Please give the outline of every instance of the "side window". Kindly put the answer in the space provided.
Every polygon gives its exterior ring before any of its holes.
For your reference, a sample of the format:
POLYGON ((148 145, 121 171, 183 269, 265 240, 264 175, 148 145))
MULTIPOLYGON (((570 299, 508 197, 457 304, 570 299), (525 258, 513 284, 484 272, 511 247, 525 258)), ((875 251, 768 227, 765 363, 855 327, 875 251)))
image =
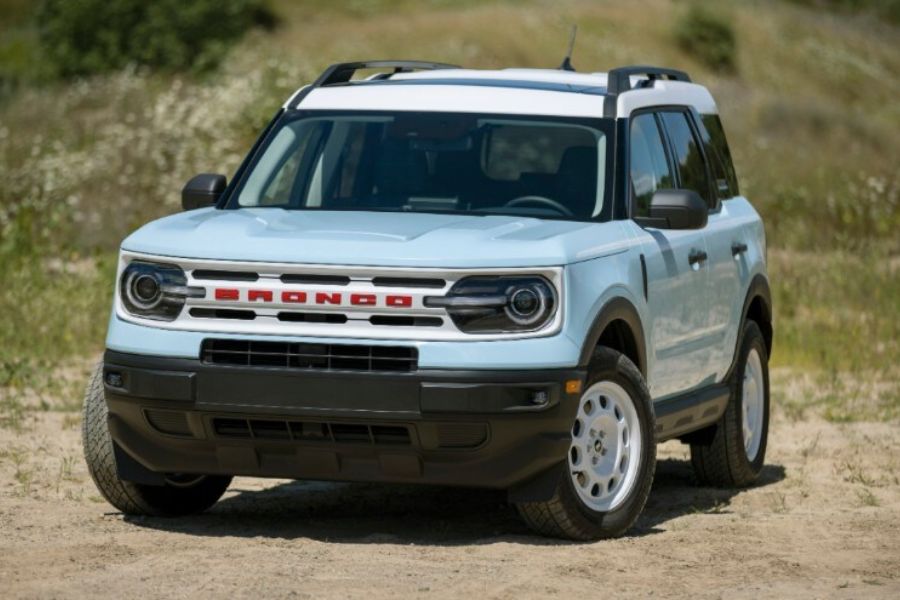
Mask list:
POLYGON ((675 188, 674 179, 670 170, 656 118, 653 114, 645 113, 632 118, 630 133, 630 178, 633 202, 633 217, 648 217, 650 200, 657 189, 675 188))
POLYGON ((689 123, 687 113, 680 112, 664 112, 660 113, 662 120, 670 141, 680 181, 680 188, 696 191, 707 203, 710 208, 714 208, 717 204, 717 200, 712 194, 706 164, 698 141, 689 123))
POLYGON ((731 155, 719 116, 715 114, 705 114, 701 116, 703 126, 701 132, 707 155, 710 159, 717 194, 720 199, 727 199, 738 195, 739 193, 736 175, 731 155))

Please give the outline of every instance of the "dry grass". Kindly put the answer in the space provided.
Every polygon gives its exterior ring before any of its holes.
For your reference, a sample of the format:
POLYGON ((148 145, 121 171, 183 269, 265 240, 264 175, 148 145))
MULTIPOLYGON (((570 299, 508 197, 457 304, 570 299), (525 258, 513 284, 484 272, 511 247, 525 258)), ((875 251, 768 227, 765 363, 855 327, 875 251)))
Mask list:
POLYGON ((0 418, 5 425, 21 426, 21 406, 34 406, 33 396, 75 397, 58 389, 57 366, 93 357, 102 349, 117 244, 142 222, 178 210, 178 191, 186 178, 199 171, 232 172, 264 122, 290 92, 331 62, 362 58, 424 58, 481 67, 527 66, 554 67, 561 61, 570 23, 580 24, 574 62, 580 70, 601 70, 624 63, 663 63, 682 67, 714 91, 733 148, 742 187, 766 219, 776 308, 775 365, 814 371, 830 398, 811 397, 813 409, 836 421, 855 418, 852 397, 869 394, 874 415, 896 419, 900 326, 898 174, 900 112, 896 100, 900 62, 896 27, 875 22, 870 16, 835 15, 779 1, 721 4, 737 35, 737 67, 734 75, 716 75, 678 48, 671 27, 686 5, 665 0, 608 1, 416 1, 292 2, 273 2, 284 24, 273 33, 254 32, 236 47, 220 72, 204 78, 128 71, 73 83, 26 88, 0 106, 0 315, 0 418))

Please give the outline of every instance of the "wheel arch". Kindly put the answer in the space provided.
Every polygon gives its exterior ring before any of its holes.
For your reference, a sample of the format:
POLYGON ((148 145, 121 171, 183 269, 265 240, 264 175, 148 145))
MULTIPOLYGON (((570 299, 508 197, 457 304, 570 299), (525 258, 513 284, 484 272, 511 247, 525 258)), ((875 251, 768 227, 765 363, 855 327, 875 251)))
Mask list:
POLYGON ((595 348, 599 345, 610 347, 626 355, 638 368, 642 375, 646 378, 647 374, 646 341, 640 316, 634 305, 624 297, 615 297, 606 302, 599 311, 594 320, 582 346, 579 363, 580 366, 586 366, 590 361, 595 348))
POLYGON ((762 332, 766 348, 767 355, 771 356, 774 334, 772 304, 770 287, 766 276, 760 273, 755 275, 749 284, 742 309, 741 317, 738 328, 738 333, 731 365, 726 378, 730 377, 734 370, 743 339, 743 324, 747 319, 755 321, 762 332))

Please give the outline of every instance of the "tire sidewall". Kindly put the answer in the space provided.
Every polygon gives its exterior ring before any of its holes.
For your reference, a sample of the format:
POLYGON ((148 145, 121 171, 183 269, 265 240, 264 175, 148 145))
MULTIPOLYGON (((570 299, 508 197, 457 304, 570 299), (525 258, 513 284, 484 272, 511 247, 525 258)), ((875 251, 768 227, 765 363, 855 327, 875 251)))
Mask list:
POLYGON ((768 364, 768 354, 763 336, 758 326, 753 321, 747 321, 744 326, 740 355, 737 367, 733 375, 731 404, 729 408, 732 412, 734 427, 733 435, 739 450, 737 461, 745 468, 751 471, 754 476, 760 472, 764 464, 767 445, 770 411, 770 398, 768 364), (761 439, 758 451, 753 460, 749 459, 744 448, 743 429, 743 384, 749 353, 754 349, 758 352, 761 364, 763 385, 763 407, 761 439))
POLYGON ((585 504, 578 493, 572 480, 567 455, 564 467, 563 480, 560 485, 561 500, 574 509, 573 513, 580 518, 582 528, 596 530, 596 537, 614 537, 621 534, 631 526, 644 507, 655 472, 656 449, 654 413, 648 390, 638 370, 623 354, 604 348, 599 348, 590 366, 584 390, 601 381, 611 381, 621 386, 627 393, 637 412, 642 442, 640 462, 634 483, 623 502, 616 508, 606 512, 596 511, 585 504))

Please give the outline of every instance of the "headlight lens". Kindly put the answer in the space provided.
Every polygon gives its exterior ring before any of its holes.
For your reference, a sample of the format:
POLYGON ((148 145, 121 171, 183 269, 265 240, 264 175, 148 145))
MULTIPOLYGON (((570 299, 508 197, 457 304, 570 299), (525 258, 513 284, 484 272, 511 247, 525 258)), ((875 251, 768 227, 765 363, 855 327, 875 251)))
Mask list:
POLYGON ((179 266, 139 261, 133 261, 125 269, 122 275, 120 287, 122 301, 126 310, 134 315, 157 320, 172 321, 179 315, 188 297, 204 297, 205 289, 201 287, 188 287, 184 271, 179 266))
POLYGON ((454 285, 446 296, 431 296, 424 299, 425 306, 445 308, 459 330, 469 333, 494 333, 538 331, 552 320, 558 304, 556 291, 551 283, 542 276, 474 276, 462 279, 454 285))

